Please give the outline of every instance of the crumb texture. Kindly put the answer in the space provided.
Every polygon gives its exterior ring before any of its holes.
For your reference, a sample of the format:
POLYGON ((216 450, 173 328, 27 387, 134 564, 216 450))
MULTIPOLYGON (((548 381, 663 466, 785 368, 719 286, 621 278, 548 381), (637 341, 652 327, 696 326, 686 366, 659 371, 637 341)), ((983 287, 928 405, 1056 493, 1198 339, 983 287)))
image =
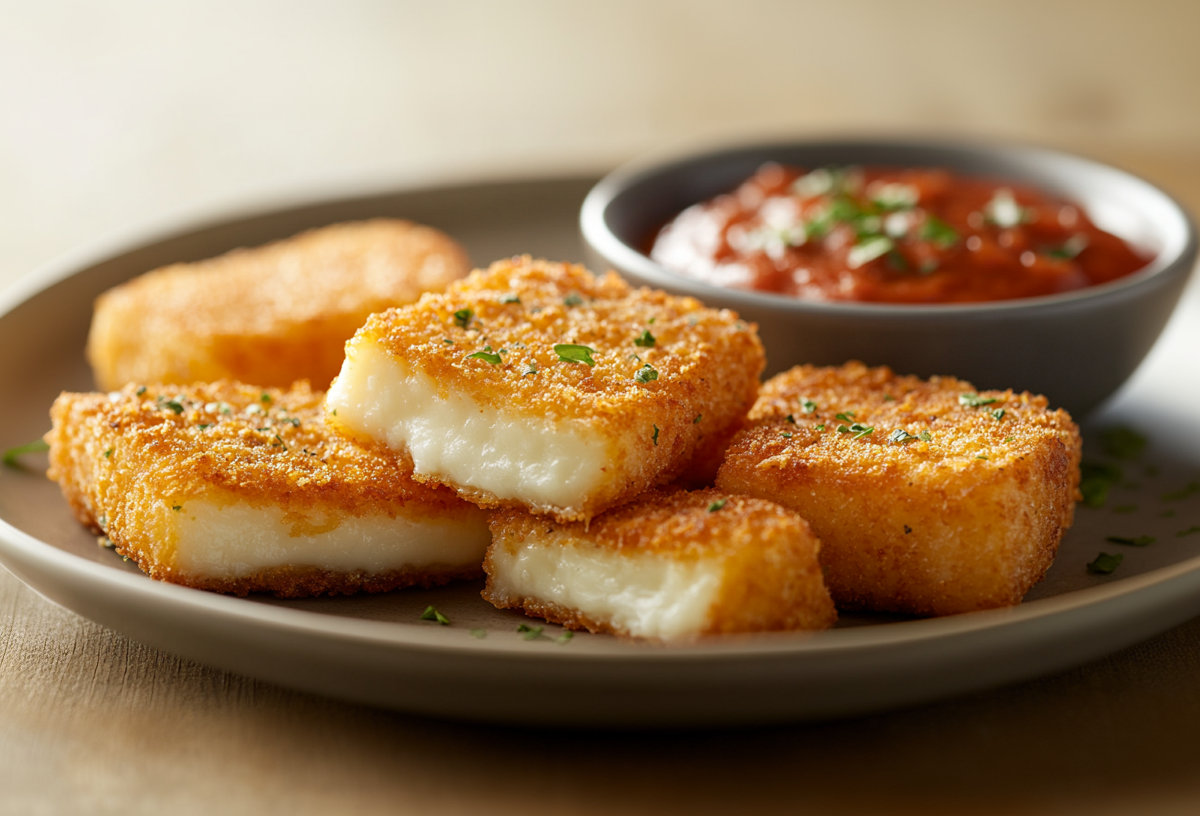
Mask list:
POLYGON ((923 380, 856 363, 834 368, 798 367, 765 383, 746 428, 735 437, 716 481, 721 489, 776 501, 799 512, 820 536, 827 581, 839 608, 940 615, 1015 604, 1043 577, 1072 518, 1079 480, 1080 434, 1066 411, 1049 409, 1044 397, 1009 391, 977 392, 970 383, 943 376, 923 380))

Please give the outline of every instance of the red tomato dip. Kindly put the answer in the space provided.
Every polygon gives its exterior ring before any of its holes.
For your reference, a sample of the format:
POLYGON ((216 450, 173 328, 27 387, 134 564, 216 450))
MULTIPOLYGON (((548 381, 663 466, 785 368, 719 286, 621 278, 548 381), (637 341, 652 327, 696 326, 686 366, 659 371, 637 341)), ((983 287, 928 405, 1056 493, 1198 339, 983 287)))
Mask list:
POLYGON ((955 175, 946 169, 822 168, 810 171, 769 163, 732 192, 687 209, 660 230, 653 242, 650 257, 676 273, 726 287, 771 292, 807 300, 906 303, 956 303, 1005 300, 1066 292, 1111 281, 1140 269, 1150 260, 1120 238, 1096 227, 1078 207, 1022 185, 955 175))

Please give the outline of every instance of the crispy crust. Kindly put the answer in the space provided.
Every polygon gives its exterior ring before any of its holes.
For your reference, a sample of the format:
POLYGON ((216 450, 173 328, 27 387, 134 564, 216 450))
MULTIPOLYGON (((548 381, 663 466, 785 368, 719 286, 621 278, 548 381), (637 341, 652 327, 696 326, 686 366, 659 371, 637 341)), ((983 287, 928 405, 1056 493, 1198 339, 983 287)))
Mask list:
POLYGON ((438 518, 448 514, 479 512, 446 489, 420 484, 410 478, 411 464, 387 451, 362 446, 329 433, 322 417, 321 396, 302 382, 285 391, 222 382, 188 387, 129 387, 111 394, 62 394, 50 409, 53 426, 46 439, 50 446, 50 477, 59 483, 75 517, 95 533, 107 535, 119 550, 154 578, 236 594, 262 590, 286 597, 442 583, 453 578, 479 575, 478 569, 407 571, 368 576, 298 567, 270 569, 240 580, 214 580, 204 575, 183 575, 174 567, 172 507, 200 497, 282 508, 298 533, 316 533, 330 517, 382 515, 438 518))
POLYGON ((972 384, 952 378, 921 379, 894 375, 890 370, 851 363, 838 368, 797 367, 766 382, 745 430, 734 439, 716 482, 722 489, 777 501, 803 514, 820 537, 827 581, 838 607, 939 615, 1015 604, 1043 576, 1072 520, 1079 481, 1081 438, 1067 412, 1048 410, 1045 397, 996 390, 978 395, 996 402, 976 407, 960 404, 960 395, 977 393, 972 384), (888 441, 897 428, 915 436, 928 431, 931 440, 888 441), (854 423, 876 429, 866 436, 836 430, 854 423), (806 401, 817 404, 816 410, 805 413, 806 401))
MULTIPOLYGON (((580 266, 533 260, 526 256, 499 262, 449 287, 443 295, 425 295, 418 304, 373 315, 352 343, 371 342, 436 383, 443 398, 457 393, 483 406, 557 423, 584 423, 589 434, 611 442, 611 478, 596 495, 585 496, 569 508, 532 508, 564 520, 584 520, 629 500, 648 488, 682 478, 696 484, 712 479, 714 459, 754 402, 765 357, 754 327, 729 310, 709 310, 692 298, 678 298, 647 288, 634 289, 612 272, 598 278, 580 266), (594 349, 595 366, 560 360, 555 344, 579 344, 594 349), (503 351, 499 366, 468 356, 489 347, 503 351), (645 364, 654 367, 658 379, 639 383, 634 376, 645 364), (634 344, 646 330, 655 336, 652 348, 634 344), (454 315, 465 309, 472 313, 464 328, 454 315), (632 454, 621 442, 634 439, 632 454)), ((416 474, 416 478, 447 484, 482 507, 533 506, 455 484, 441 474, 416 474)))
POLYGON ((562 523, 511 508, 494 511, 488 520, 494 537, 483 566, 489 578, 482 596, 500 608, 521 608, 528 614, 570 627, 624 635, 630 634, 609 621, 543 598, 514 594, 501 587, 506 581, 495 555, 500 547, 512 554, 525 547, 578 547, 599 550, 617 558, 655 555, 674 560, 711 559, 721 562, 724 579, 701 634, 764 631, 825 629, 836 621, 836 611, 823 582, 817 555, 821 546, 805 520, 777 504, 709 489, 700 491, 651 490, 632 503, 594 518, 590 523, 562 523))
POLYGON ((162 267, 104 293, 97 301, 87 351, 99 387, 112 390, 131 382, 187 383, 228 379, 284 387, 301 378, 325 385, 336 375, 343 357, 343 345, 372 312, 416 301, 424 291, 438 291, 470 270, 469 260, 461 246, 437 230, 400 220, 380 219, 328 226, 254 249, 239 249, 210 260, 162 267))

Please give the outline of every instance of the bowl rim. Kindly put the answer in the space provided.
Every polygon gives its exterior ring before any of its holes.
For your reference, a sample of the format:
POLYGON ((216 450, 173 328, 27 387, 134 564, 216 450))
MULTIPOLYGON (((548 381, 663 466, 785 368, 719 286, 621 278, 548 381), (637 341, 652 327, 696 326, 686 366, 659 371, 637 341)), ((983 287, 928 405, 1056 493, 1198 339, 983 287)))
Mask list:
POLYGON ((1067 151, 1029 143, 946 138, 898 138, 847 136, 740 142, 684 152, 646 156, 624 164, 603 177, 588 193, 580 210, 580 231, 589 247, 617 269, 627 269, 662 289, 684 291, 706 302, 718 302, 736 309, 779 310, 799 316, 838 316, 868 319, 1004 316, 1016 311, 1061 313, 1062 309, 1089 308, 1125 299, 1131 290, 1147 287, 1169 275, 1191 275, 1199 248, 1196 223, 1187 208, 1171 194, 1136 174, 1104 162, 1067 151), (1035 165, 1040 162, 1061 162, 1089 173, 1114 175, 1141 187, 1161 201, 1182 227, 1183 241, 1167 246, 1142 268, 1117 280, 1065 293, 978 303, 922 304, 802 300, 784 295, 725 287, 672 272, 617 236, 608 226, 607 215, 616 198, 629 189, 688 166, 718 163, 751 154, 795 149, 888 150, 944 151, 963 157, 1000 157, 1029 164, 1033 177, 1040 172, 1035 165))

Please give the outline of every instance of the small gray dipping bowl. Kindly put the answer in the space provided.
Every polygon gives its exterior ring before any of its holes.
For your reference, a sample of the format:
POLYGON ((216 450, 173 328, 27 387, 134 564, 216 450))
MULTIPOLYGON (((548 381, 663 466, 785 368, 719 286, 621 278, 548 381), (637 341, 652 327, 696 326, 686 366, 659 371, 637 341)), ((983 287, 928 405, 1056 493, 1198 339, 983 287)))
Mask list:
POLYGON ((901 374, 958 376, 983 389, 1013 389, 1045 394, 1054 407, 1064 407, 1079 419, 1116 390, 1131 375, 1155 342, 1178 300, 1197 257, 1197 230, 1183 207, 1160 189, 1126 172, 1080 157, 1036 147, 906 141, 831 140, 759 145, 730 149, 665 162, 628 165, 608 175, 591 190, 581 210, 581 228, 595 269, 614 268, 634 282, 697 298, 708 305, 732 309, 757 325, 768 356, 767 376, 803 363, 833 366, 855 358, 871 365, 887 364, 901 374), (641 252, 657 229, 685 208, 736 187, 769 160, 808 168, 850 164, 948 168, 956 173, 1020 182, 1080 205, 1098 226, 1155 255, 1143 270, 1110 283, 1060 295, 967 305, 910 305, 808 302, 777 295, 724 288, 673 274, 641 252))

